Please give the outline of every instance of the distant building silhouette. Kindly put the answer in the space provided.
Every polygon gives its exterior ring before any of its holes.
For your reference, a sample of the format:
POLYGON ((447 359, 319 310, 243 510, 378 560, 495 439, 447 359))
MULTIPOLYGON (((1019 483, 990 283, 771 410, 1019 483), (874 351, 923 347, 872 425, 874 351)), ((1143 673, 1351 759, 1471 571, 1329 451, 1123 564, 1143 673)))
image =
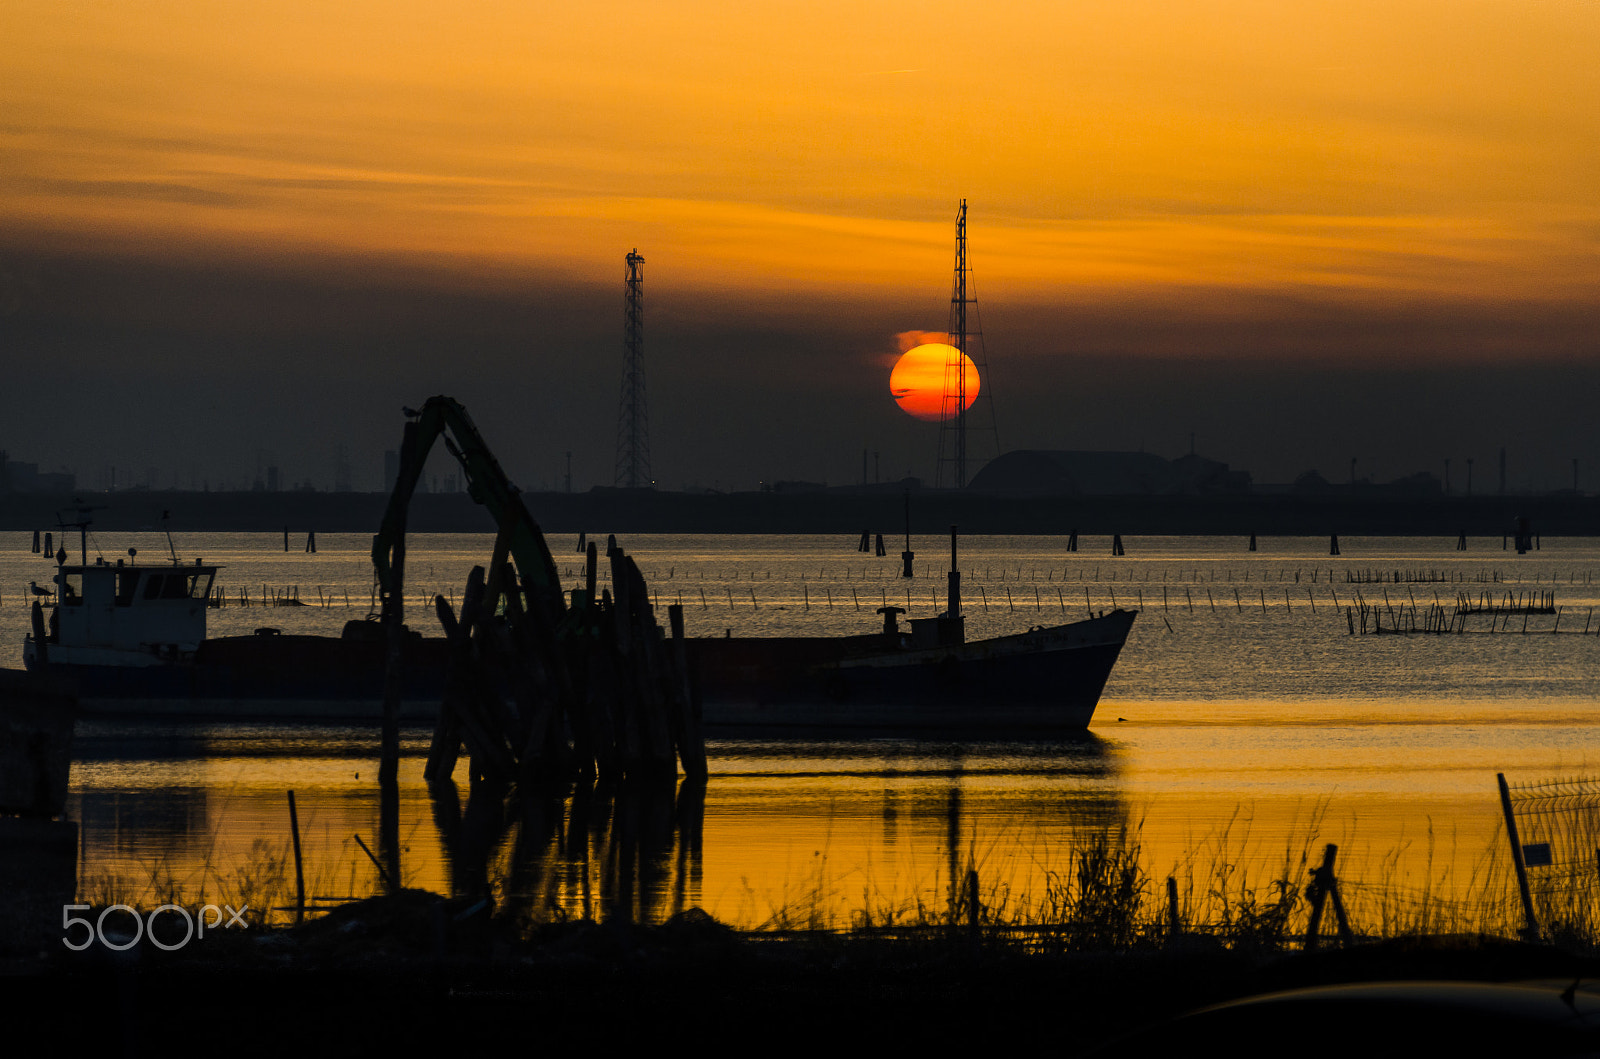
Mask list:
POLYGON ((1250 492, 1249 472, 1230 470, 1227 464, 1192 454, 1173 460, 1142 452, 1015 450, 993 460, 971 479, 970 490, 1017 495, 1073 495, 1082 496, 1183 495, 1250 492))
POLYGON ((72 472, 40 472, 36 463, 9 460, 5 452, 0 450, 0 494, 9 493, 70 492, 76 489, 76 478, 72 472))
POLYGON ((1332 484, 1316 470, 1309 470, 1299 475, 1290 486, 1263 486, 1256 489, 1260 492, 1285 492, 1298 495, 1363 496, 1383 498, 1423 498, 1444 496, 1444 485, 1438 477, 1428 472, 1419 472, 1384 483, 1374 482, 1368 477, 1348 483, 1332 484))

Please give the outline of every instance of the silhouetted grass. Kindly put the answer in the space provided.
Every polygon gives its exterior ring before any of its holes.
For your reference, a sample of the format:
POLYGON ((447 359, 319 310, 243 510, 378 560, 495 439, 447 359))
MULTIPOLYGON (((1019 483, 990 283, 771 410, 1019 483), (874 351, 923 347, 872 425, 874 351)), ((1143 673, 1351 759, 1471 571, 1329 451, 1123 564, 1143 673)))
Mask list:
MULTIPOLYGON (((1144 856, 1137 827, 1094 832, 1070 850, 1066 867, 1045 871, 1042 891, 1019 894, 998 870, 986 875, 978 858, 969 856, 964 870, 979 872, 978 905, 974 910, 963 887, 952 895, 946 881, 891 900, 871 884, 860 887, 860 901, 839 921, 840 888, 826 881, 824 857, 811 878, 785 901, 776 903, 754 934, 829 933, 846 936, 947 937, 1036 953, 1097 953, 1202 946, 1254 956, 1270 956, 1303 948, 1312 906, 1308 887, 1325 845, 1317 835, 1327 806, 1317 805, 1299 841, 1286 841, 1280 857, 1264 858, 1250 849, 1247 820, 1239 816, 1183 857, 1170 873, 1155 874, 1144 856), (1172 877, 1178 897, 1175 909, 1168 904, 1167 875, 1172 877)), ((1345 853, 1334 874, 1357 943, 1447 935, 1526 938, 1521 904, 1503 833, 1493 836, 1462 883, 1434 868, 1435 837, 1430 827, 1421 884, 1400 877, 1401 850, 1391 851, 1372 865, 1345 853)), ((1600 871, 1545 877, 1530 873, 1541 940, 1587 955, 1600 954, 1600 871)), ((1323 946, 1339 945, 1332 899, 1325 904, 1320 932, 1323 946)), ((965 879, 964 871, 944 874, 965 879)))
MULTIPOLYGON (((1003 858, 1041 855, 1024 843, 968 851, 956 864, 923 865, 923 884, 906 886, 903 862, 894 885, 877 885, 866 868, 833 874, 825 849, 778 894, 759 893, 747 884, 734 920, 755 924, 743 934, 949 939, 1024 953, 1100 953, 1204 947, 1258 957, 1294 951, 1304 946, 1310 910, 1307 886, 1321 857, 1326 804, 1318 803, 1275 852, 1264 854, 1250 832, 1251 820, 1240 812, 1163 871, 1154 868, 1142 844, 1140 825, 1091 830, 1066 849, 1050 849, 1056 861, 1025 872, 1003 858), (968 872, 977 873, 977 904, 969 900, 968 872), (1035 889, 1018 890, 1018 878, 1042 879, 1035 889), (1169 904, 1168 877, 1178 900, 1169 904)), ((1352 930, 1361 942, 1442 935, 1523 936, 1523 914, 1503 834, 1493 835, 1461 880, 1435 868, 1436 837, 1430 826, 1421 877, 1402 876, 1402 847, 1365 861, 1344 845, 1335 871, 1352 930)), ((177 878, 163 862, 131 874, 97 873, 82 880, 79 899, 99 910, 119 903, 144 911, 165 904, 250 906, 252 926, 282 926, 291 921, 294 898, 293 861, 287 843, 258 839, 243 860, 223 871, 209 860, 191 878, 177 878)), ((1600 953, 1600 870, 1559 876, 1533 876, 1534 902, 1543 938, 1575 952, 1600 953)), ((519 913, 503 927, 516 936, 532 937, 544 926, 585 919, 560 900, 559 888, 576 886, 575 877, 541 876, 546 900, 536 917, 512 899, 510 879, 490 873, 490 906, 519 913)), ((307 864, 307 898, 333 894, 361 895, 376 884, 359 853, 307 864)), ((1332 903, 1324 911, 1322 932, 1327 944, 1337 944, 1332 903)), ((592 917, 601 921, 618 918, 597 898, 592 917)), ((657 906, 661 918, 674 909, 657 906)))

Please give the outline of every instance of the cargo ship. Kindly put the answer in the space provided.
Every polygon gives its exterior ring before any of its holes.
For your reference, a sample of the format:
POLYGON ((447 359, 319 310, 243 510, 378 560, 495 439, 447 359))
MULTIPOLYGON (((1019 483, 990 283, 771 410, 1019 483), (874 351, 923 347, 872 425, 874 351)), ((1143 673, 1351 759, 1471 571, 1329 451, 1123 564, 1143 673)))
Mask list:
MULTIPOLYGON (((831 637, 706 637, 686 640, 691 679, 707 728, 879 731, 1068 731, 1086 728, 1137 612, 1111 609, 1086 620, 968 642, 959 614, 899 621, 900 608, 885 607, 883 628, 863 635, 831 637)), ((291 635, 266 627, 251 635, 208 638, 206 620, 218 564, 58 563, 56 600, 49 609, 36 605, 34 628, 22 647, 25 667, 76 683, 80 715, 205 719, 369 720, 381 717, 386 644, 377 621, 349 621, 341 636, 291 635)), ((404 640, 402 718, 423 723, 436 717, 448 667, 448 640, 409 632, 404 640)))

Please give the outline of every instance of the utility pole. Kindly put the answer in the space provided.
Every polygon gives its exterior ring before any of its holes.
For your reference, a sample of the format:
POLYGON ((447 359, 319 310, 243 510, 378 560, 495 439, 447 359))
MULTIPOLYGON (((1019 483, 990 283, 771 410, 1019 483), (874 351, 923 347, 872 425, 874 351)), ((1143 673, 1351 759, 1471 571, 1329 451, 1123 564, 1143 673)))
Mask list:
POLYGON ((652 484, 642 342, 642 267, 645 259, 635 249, 626 256, 626 286, 624 368, 619 405, 616 463, 614 485, 624 488, 649 488, 652 484))

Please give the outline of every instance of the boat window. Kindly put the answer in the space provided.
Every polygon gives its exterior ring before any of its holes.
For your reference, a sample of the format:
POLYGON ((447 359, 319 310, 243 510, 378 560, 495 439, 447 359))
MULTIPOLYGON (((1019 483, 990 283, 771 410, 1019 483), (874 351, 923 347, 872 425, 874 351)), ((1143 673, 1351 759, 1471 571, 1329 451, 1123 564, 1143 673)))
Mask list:
POLYGON ((190 581, 190 597, 199 600, 204 600, 208 597, 213 577, 210 572, 192 574, 190 581))
POLYGON ((183 574, 165 574, 155 573, 149 575, 142 597, 147 600, 160 599, 164 600, 189 598, 189 578, 183 574))
POLYGON ((77 572, 72 574, 60 574, 60 601, 63 605, 76 606, 82 604, 82 575, 77 572))
POLYGON ((117 582, 116 605, 122 607, 132 605, 140 572, 135 570, 118 570, 117 575, 117 582))

